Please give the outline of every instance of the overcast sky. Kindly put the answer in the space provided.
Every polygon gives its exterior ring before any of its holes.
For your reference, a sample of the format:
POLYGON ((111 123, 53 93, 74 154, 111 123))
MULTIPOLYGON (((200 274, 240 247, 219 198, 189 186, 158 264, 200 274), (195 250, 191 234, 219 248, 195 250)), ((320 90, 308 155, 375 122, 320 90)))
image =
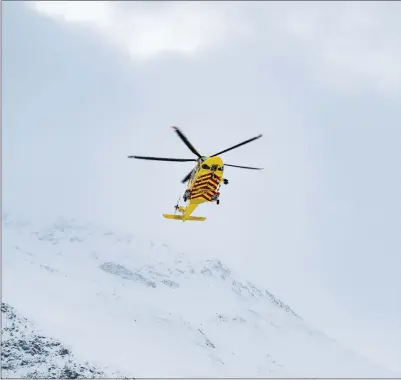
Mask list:
POLYGON ((280 297, 309 322, 343 343, 388 367, 401 371, 401 112, 401 4, 397 2, 201 2, 109 2, 33 2, 3 2, 2 66, 3 72, 3 210, 39 220, 63 216, 95 221, 172 245, 191 256, 217 257, 280 297), (223 155, 227 163, 265 167, 261 172, 227 168, 225 174, 231 184, 222 188, 221 205, 202 205, 194 214, 209 217, 205 223, 178 223, 162 218, 161 213, 172 212, 178 197, 186 188, 179 182, 191 168, 191 163, 158 163, 126 159, 131 154, 191 158, 195 157, 169 127, 177 124, 202 154, 209 155, 263 132, 264 138, 223 155))

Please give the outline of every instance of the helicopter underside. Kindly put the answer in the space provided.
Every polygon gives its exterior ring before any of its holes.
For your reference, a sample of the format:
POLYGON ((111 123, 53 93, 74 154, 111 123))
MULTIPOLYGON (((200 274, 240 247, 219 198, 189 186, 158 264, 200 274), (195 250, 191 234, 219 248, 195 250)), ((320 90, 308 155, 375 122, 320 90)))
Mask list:
POLYGON ((219 189, 221 181, 220 177, 215 176, 211 173, 197 177, 198 178, 191 187, 187 189, 184 195, 184 201, 189 200, 193 201, 198 200, 196 203, 202 203, 206 201, 211 202, 218 200, 220 194, 219 189))

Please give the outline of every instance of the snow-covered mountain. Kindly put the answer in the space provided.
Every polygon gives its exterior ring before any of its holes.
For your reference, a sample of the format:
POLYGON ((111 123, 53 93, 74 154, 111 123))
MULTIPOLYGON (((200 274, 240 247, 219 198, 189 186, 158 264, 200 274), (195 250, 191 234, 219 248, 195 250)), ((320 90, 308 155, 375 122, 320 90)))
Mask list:
POLYGON ((379 367, 309 326, 288 306, 267 291, 233 273, 218 259, 207 257, 203 260, 193 260, 165 245, 144 240, 134 235, 119 235, 97 226, 65 220, 60 220, 47 226, 15 221, 4 215, 3 219, 2 360, 2 377, 151 377, 374 377, 398 377, 395 373, 379 367))

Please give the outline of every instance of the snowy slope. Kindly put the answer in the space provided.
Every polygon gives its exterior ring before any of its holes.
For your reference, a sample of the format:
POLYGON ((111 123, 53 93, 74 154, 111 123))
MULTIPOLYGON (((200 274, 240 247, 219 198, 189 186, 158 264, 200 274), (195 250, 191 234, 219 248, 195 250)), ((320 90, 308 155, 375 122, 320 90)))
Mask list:
POLYGON ((8 304, 2 303, 1 307, 2 317, 2 378, 18 377, 39 378, 52 378, 103 377, 104 373, 92 366, 88 366, 89 363, 80 363, 76 361, 73 354, 58 341, 50 337, 43 336, 41 332, 36 330, 34 325, 25 318, 18 315, 15 309, 8 304))
MULTIPOLYGON (((29 354, 29 360, 41 361, 40 373, 55 374, 68 367, 82 376, 183 377, 397 377, 394 373, 380 368, 309 326, 290 308, 267 291, 237 276, 216 259, 190 260, 167 246, 145 241, 134 235, 122 236, 96 226, 61 220, 47 226, 22 223, 4 216, 3 223, 3 301, 3 326, 10 326, 10 315, 23 326, 26 317, 32 327, 18 329, 11 338, 8 331, 2 331, 10 347, 18 341, 26 341, 29 336, 41 336, 45 342, 55 341, 56 350, 29 354), (68 351, 68 359, 59 354, 68 351)), ((8 375, 25 376, 29 371, 14 360, 13 365, 3 369, 8 375)), ((2 360, 6 352, 3 344, 2 360)), ((19 355, 28 355, 23 349, 19 355)))

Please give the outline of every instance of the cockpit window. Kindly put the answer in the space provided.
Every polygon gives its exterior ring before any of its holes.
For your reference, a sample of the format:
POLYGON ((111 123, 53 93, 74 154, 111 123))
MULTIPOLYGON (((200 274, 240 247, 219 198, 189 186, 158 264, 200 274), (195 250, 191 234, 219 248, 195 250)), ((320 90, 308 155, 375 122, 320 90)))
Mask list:
POLYGON ((201 165, 202 169, 215 171, 216 170, 223 171, 224 169, 224 165, 220 167, 216 166, 218 165, 213 165, 211 168, 210 166, 206 164, 203 164, 201 165))

